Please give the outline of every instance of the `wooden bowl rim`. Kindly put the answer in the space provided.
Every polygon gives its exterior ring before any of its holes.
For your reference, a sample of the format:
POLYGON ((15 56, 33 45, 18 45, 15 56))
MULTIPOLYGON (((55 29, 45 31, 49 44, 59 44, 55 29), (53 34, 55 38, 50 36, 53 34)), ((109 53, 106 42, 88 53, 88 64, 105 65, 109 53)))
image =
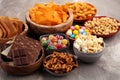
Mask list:
MULTIPOLYGON (((120 26, 117 27, 119 27, 116 32, 110 33, 107 35, 103 35, 95 34, 91 31, 93 35, 97 35, 97 36, 105 38, 110 37, 114 35, 120 31, 120 26)), ((114 18, 106 16, 96 16, 91 19, 87 20, 84 24, 84 25, 86 28, 85 24, 89 21, 91 21, 95 18, 100 18, 98 19, 102 18, 106 18, 104 17, 116 20, 119 24, 120 22, 120 21, 114 18)))
POLYGON ((48 26, 50 25, 41 25, 34 22, 30 19, 29 14, 29 10, 26 14, 26 20, 31 24, 35 26, 36 26, 48 29, 53 28, 57 28, 68 24, 72 21, 70 20, 73 20, 73 14, 71 10, 68 10, 69 16, 66 22, 56 25, 48 26))

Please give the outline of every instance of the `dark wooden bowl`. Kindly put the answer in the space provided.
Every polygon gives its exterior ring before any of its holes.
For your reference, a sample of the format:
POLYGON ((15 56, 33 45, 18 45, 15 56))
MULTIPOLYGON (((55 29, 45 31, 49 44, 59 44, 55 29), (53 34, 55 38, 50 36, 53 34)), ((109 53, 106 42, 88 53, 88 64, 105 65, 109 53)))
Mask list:
MULTIPOLYGON (((88 17, 85 19, 74 18, 74 22, 84 22, 90 19, 91 19, 96 15, 97 11, 97 10, 94 5, 93 5, 89 3, 84 3, 90 6, 95 8, 96 10, 95 9, 95 14, 90 17, 88 17)), ((70 5, 74 5, 76 3, 70 3, 70 5)), ((75 15, 74 12, 73 15, 75 15)), ((79 2, 78 1, 78 3, 79 3, 79 2)), ((79 16, 79 15, 78 14, 78 16, 79 16)))
POLYGON ((41 65, 44 58, 44 50, 42 49, 40 58, 34 63, 30 65, 22 66, 14 66, 6 64, 6 61, 5 63, 1 57, 3 55, 0 55, 0 65, 3 70, 4 71, 10 74, 24 76, 22 75, 27 75, 32 73, 38 69, 38 67, 39 69, 41 65))
POLYGON ((73 14, 69 9, 68 11, 69 17, 67 21, 63 23, 56 25, 50 26, 44 25, 40 25, 32 21, 31 20, 29 16, 29 12, 26 13, 26 20, 31 30, 38 35, 48 33, 48 34, 51 33, 58 33, 67 31, 68 28, 72 25, 73 21, 73 14))
MULTIPOLYGON (((120 28, 120 25, 116 32, 112 33, 110 33, 107 35, 103 35, 95 34, 95 33, 91 31, 91 32, 93 35, 97 35, 98 37, 109 38, 113 36, 119 32, 120 28)), ((105 16, 96 16, 93 18, 102 18, 106 17, 112 19, 114 19, 114 18, 109 17, 105 16)), ((85 25, 88 21, 92 21, 94 19, 89 19, 91 20, 87 20, 84 25, 86 28, 88 26, 85 26, 85 25)), ((115 19, 116 20, 119 24, 120 22, 119 21, 115 19)))
MULTIPOLYGON (((19 34, 23 35, 27 35, 28 29, 28 25, 25 23, 24 23, 23 27, 23 31, 19 34)), ((0 38, 0 44, 4 43, 10 40, 13 40, 16 35, 15 36, 8 38, 0 38)))

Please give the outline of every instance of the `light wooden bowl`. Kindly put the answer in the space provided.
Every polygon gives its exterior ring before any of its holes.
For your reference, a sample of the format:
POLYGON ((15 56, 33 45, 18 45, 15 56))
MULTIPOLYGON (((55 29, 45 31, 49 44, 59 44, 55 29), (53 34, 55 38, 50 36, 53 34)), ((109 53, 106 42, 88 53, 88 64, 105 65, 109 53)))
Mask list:
POLYGON ((38 69, 39 69, 41 65, 44 58, 44 51, 45 50, 41 49, 41 55, 39 59, 34 63, 30 65, 20 66, 14 66, 10 65, 3 61, 2 57, 1 56, 3 55, 0 55, 0 65, 3 70, 4 71, 10 74, 24 76, 22 75, 27 75, 32 73, 38 69))
POLYGON ((67 28, 68 30, 71 25, 72 25, 73 21, 73 15, 72 11, 68 10, 69 17, 67 21, 65 23, 57 24, 59 25, 50 26, 44 25, 40 25, 32 21, 31 20, 29 16, 29 12, 26 13, 26 20, 31 30, 38 35, 48 33, 48 34, 51 33, 58 33, 67 31, 67 28))
MULTIPOLYGON (((23 31, 19 34, 22 35, 27 35, 28 30, 28 26, 25 22, 23 26, 23 31)), ((0 38, 0 44, 1 44, 14 39, 16 35, 12 36, 14 37, 6 38, 0 38)))

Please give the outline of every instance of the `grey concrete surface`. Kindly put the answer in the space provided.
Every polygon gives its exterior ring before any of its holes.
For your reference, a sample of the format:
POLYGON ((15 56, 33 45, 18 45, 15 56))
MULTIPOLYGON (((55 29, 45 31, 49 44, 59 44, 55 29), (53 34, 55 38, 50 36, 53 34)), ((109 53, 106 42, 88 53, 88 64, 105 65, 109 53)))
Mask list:
MULTIPOLYGON (((0 80, 120 80, 120 32, 114 36, 108 39, 105 39, 106 47, 104 54, 100 59, 100 60, 93 64, 89 64, 79 63, 79 67, 71 73, 70 74, 63 77, 57 77, 53 76, 48 73, 44 71, 41 71, 39 70, 32 74, 27 76, 14 76, 4 73, 0 67, 0 80)), ((25 14, 28 10, 31 7, 36 3, 46 3, 50 1, 48 0, 0 0, 0 16, 5 15, 11 17, 17 17, 24 21, 25 21, 25 14)), ((62 4, 68 1, 75 2, 73 1, 78 1, 87 2, 93 4, 97 9, 97 15, 101 15, 108 16, 118 19, 120 22, 120 0, 54 0, 56 3, 61 4, 62 4)))

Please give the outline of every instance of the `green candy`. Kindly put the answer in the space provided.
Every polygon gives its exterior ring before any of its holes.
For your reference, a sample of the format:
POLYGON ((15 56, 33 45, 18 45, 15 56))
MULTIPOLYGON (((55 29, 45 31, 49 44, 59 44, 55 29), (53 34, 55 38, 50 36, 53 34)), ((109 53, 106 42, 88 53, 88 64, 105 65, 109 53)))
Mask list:
POLYGON ((42 44, 43 47, 47 47, 48 46, 48 42, 47 41, 43 41, 42 44))
POLYGON ((55 48, 51 45, 47 47, 47 50, 50 50, 55 48))

